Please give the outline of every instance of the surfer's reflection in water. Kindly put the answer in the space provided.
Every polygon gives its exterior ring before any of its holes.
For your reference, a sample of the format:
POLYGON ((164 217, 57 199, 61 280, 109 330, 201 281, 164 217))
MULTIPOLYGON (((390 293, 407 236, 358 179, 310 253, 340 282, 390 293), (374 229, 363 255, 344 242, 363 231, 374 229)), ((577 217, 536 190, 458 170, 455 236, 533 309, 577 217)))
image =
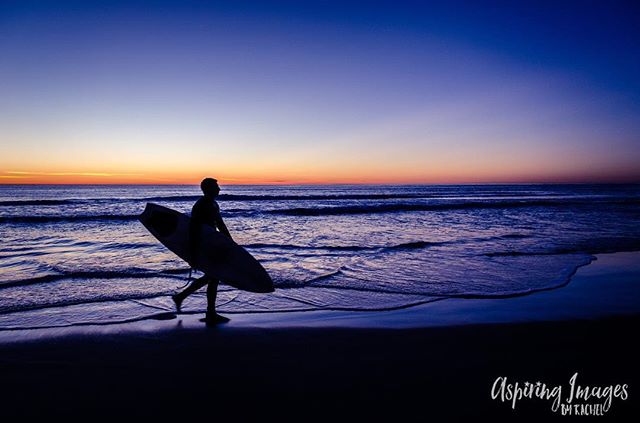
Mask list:
MULTIPOLYGON (((215 229, 217 228, 220 232, 232 239, 232 238, 221 216, 219 207, 215 199, 219 195, 220 189, 216 179, 210 178, 205 178, 200 185, 203 192, 204 196, 197 200, 192 209, 189 237, 190 241, 189 246, 190 251, 189 256, 195 257, 199 234, 200 225, 209 225, 215 229)), ((205 275, 195 280, 186 288, 181 292, 172 296, 174 302, 179 313, 183 300, 199 289, 207 285, 207 309, 205 321, 207 325, 215 325, 221 323, 227 323, 229 319, 216 313, 215 305, 219 281, 205 274, 205 275)), ((189 264, 193 267, 193 259, 189 264)))

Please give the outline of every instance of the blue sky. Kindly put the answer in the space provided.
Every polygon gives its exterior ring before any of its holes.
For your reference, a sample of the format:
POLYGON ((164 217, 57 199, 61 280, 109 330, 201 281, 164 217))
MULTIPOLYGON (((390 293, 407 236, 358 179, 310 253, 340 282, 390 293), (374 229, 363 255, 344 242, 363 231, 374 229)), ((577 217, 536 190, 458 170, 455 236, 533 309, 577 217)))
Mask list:
POLYGON ((8 2, 0 5, 0 182, 192 182, 209 173, 228 183, 259 182, 575 182, 640 180, 640 81, 639 12, 633 3, 617 2, 271 2, 8 2))

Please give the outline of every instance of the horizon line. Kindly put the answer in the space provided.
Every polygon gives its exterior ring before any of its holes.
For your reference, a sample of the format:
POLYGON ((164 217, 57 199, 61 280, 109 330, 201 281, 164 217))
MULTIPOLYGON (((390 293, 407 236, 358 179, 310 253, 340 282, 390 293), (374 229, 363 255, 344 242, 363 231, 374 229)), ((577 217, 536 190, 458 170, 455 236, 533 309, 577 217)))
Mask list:
MULTIPOLYGON (((276 182, 254 183, 230 183, 221 182, 220 185, 227 186, 243 186, 247 185, 260 186, 318 186, 322 185, 326 186, 353 185, 377 185, 400 186, 430 186, 463 185, 640 185, 640 180, 635 181, 526 181, 502 182, 497 181, 489 182, 276 182)), ((18 183, 6 183, 0 182, 0 186, 41 186, 45 185, 54 186, 198 186, 200 182, 188 183, 90 183, 86 182, 82 183, 62 183, 48 182, 36 183, 32 182, 18 183)))

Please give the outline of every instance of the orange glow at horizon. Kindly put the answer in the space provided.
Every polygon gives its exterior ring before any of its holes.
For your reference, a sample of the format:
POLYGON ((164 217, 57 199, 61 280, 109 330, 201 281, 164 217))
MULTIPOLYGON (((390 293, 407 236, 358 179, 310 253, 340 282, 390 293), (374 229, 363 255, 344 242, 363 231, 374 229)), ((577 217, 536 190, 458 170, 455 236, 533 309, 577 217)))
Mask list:
POLYGON ((523 169, 519 171, 512 169, 497 170, 493 168, 457 169, 432 168, 426 172, 415 168, 395 169, 377 169, 372 167, 333 169, 298 166, 284 169, 266 169, 262 171, 246 171, 223 169, 219 171, 193 170, 188 171, 126 172, 64 170, 58 171, 33 171, 19 170, 0 171, 0 184, 56 184, 93 185, 124 184, 141 185, 158 184, 197 185, 203 177, 216 177, 224 185, 259 184, 277 185, 282 184, 457 184, 508 183, 633 183, 640 182, 640 174, 632 169, 609 169, 577 174, 573 172, 555 172, 542 175, 534 169, 523 169))

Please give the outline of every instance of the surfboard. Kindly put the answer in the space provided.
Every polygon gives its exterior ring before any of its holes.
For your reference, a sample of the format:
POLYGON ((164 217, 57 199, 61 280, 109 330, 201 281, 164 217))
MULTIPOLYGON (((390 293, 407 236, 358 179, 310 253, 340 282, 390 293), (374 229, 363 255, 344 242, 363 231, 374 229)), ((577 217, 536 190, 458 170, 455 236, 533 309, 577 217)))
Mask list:
MULTIPOLYGON (((193 264, 196 269, 231 286, 242 290, 259 293, 268 293, 274 291, 273 281, 265 269, 250 253, 227 237, 208 225, 200 225, 199 245, 197 245, 197 253, 193 264)), ((144 211, 139 217, 140 221, 152 235, 171 251, 187 262, 190 217, 175 210, 153 203, 147 203, 144 211)))

